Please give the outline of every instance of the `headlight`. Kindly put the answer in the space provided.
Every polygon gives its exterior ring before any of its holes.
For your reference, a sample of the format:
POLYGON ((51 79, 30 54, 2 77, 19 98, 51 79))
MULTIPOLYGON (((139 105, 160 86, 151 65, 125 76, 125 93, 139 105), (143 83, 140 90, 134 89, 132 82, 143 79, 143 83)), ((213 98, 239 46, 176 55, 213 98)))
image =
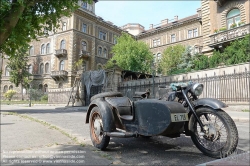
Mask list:
POLYGON ((192 86, 191 91, 192 93, 197 96, 201 95, 201 94, 203 90, 203 84, 197 83, 196 83, 192 86))

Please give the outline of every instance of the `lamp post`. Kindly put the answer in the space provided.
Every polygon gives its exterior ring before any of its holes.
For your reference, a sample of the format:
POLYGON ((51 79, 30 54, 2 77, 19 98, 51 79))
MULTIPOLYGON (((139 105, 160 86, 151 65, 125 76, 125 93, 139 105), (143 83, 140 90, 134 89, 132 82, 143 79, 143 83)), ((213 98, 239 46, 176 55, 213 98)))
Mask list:
POLYGON ((151 66, 152 72, 153 86, 153 98, 155 98, 155 84, 154 75, 155 69, 154 62, 152 62, 151 66))
MULTIPOLYGON (((29 107, 31 107, 31 82, 29 82, 29 107)), ((28 76, 28 81, 29 79, 29 74, 28 76)))

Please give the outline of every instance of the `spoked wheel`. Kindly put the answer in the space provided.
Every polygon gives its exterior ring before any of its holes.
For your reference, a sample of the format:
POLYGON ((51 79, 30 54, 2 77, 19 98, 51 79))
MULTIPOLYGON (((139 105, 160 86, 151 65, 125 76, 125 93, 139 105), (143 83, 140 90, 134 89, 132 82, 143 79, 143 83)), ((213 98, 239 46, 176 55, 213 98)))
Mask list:
POLYGON ((98 107, 94 107, 91 112, 89 120, 90 124, 90 134, 93 145, 97 148, 103 150, 108 146, 110 139, 110 137, 105 135, 104 134, 103 127, 103 123, 101 115, 99 110, 98 107))
POLYGON ((214 110, 210 108, 204 107, 200 108, 196 110, 198 116, 204 125, 207 130, 205 133, 201 131, 201 128, 199 124, 196 120, 192 114, 190 121, 193 123, 192 131, 193 129, 192 134, 191 136, 192 140, 198 149, 206 155, 207 155, 211 157, 218 158, 227 156, 233 153, 235 150, 237 146, 238 142, 238 132, 236 126, 234 122, 228 114, 222 110, 214 110))

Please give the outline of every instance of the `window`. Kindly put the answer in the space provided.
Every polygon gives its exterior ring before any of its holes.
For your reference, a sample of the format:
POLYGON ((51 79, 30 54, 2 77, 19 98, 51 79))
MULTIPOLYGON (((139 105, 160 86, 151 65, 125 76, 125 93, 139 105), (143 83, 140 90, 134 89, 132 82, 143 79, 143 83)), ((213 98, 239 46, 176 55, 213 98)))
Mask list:
POLYGON ((157 62, 160 62, 161 58, 161 53, 158 53, 157 56, 157 62))
POLYGON ((153 46, 155 47, 160 45, 160 39, 155 39, 157 40, 153 40, 153 46))
POLYGON ((32 65, 29 65, 28 67, 28 71, 31 75, 32 74, 32 70, 33 72, 32 68, 33 70, 32 65))
POLYGON ((193 30, 194 37, 198 37, 198 29, 197 28, 193 30))
POLYGON ((171 37, 171 42, 176 42, 176 38, 175 34, 172 34, 171 37))
POLYGON ((40 66, 39 70, 40 68, 40 74, 43 74, 44 72, 44 64, 42 63, 41 62, 40 66))
POLYGON ((38 88, 41 92, 43 88, 43 85, 41 84, 39 84, 38 88))
POLYGON ((29 50, 29 55, 34 55, 34 47, 32 45, 29 50))
POLYGON ((13 86, 11 84, 9 87, 9 90, 13 90, 13 86))
POLYGON ((198 37, 198 29, 196 28, 197 29, 188 30, 188 34, 187 38, 190 39, 188 38, 198 37))
POLYGON ((102 54, 102 47, 98 47, 98 56, 101 56, 102 54))
POLYGON ((63 83, 59 83, 58 86, 58 88, 63 88, 63 83))
POLYGON ((119 36, 114 35, 113 38, 113 43, 116 44, 117 44, 117 37, 119 36))
POLYGON ((157 60, 156 54, 153 54, 153 56, 154 60, 153 58, 154 63, 156 63, 156 58, 157 60))
POLYGON ((240 10, 238 9, 233 9, 228 13, 226 19, 227 17, 227 28, 230 29, 233 23, 234 24, 238 25, 238 24, 241 20, 240 14, 240 10))
POLYGON ((62 40, 60 44, 60 49, 65 49, 66 47, 65 40, 62 40))
POLYGON ((50 53, 50 44, 49 42, 46 46, 46 54, 50 53))
POLYGON ((82 26, 82 32, 86 33, 87 31, 87 25, 83 23, 82 26))
POLYGON ((10 68, 7 66, 5 69, 5 76, 10 76, 10 68))
POLYGON ((49 63, 46 63, 45 66, 45 73, 49 73, 49 63))
POLYGON ((86 51, 87 49, 87 43, 84 41, 82 41, 82 50, 86 51))
POLYGON ((64 22, 62 24, 62 31, 66 31, 67 29, 67 24, 68 23, 64 22))
POLYGON ((61 70, 59 71, 64 70, 64 60, 60 61, 59 66, 59 70, 61 70))
POLYGON ((47 93, 48 91, 48 85, 46 83, 44 86, 44 92, 47 93))
POLYGON ((87 9, 87 2, 82 2, 81 6, 83 9, 87 9))
POLYGON ((105 33, 101 31, 99 33, 99 39, 104 40, 106 40, 106 33, 105 33))
POLYGON ((3 93, 7 92, 8 90, 8 86, 6 84, 3 89, 3 93))
POLYGON ((105 47, 103 51, 103 56, 106 57, 107 57, 107 49, 105 47))
POLYGON ((42 55, 45 54, 45 44, 42 44, 41 49, 41 53, 42 55))

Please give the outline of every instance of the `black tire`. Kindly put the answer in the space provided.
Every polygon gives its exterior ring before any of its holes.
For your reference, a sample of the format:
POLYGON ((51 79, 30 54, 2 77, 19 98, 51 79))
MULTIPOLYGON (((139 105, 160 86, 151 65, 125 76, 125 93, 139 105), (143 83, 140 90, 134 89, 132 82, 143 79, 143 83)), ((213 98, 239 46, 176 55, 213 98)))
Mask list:
POLYGON ((95 99, 103 97, 122 97, 123 96, 121 92, 102 92, 104 93, 100 93, 96 95, 93 96, 93 98, 92 96, 90 100, 91 102, 95 99))
POLYGON ((238 142, 238 133, 237 128, 234 122, 230 116, 225 112, 222 110, 215 110, 211 108, 207 107, 201 107, 196 110, 196 113, 203 123, 203 124, 207 124, 207 125, 210 130, 209 134, 202 135, 201 131, 199 136, 199 125, 193 115, 190 117, 191 129, 191 137, 193 142, 200 151, 206 155, 215 158, 220 158, 225 157, 233 153, 235 150, 237 146, 238 142), (205 115, 211 119, 208 121, 206 120, 205 115), (213 119, 214 117, 215 121, 213 123, 213 119), (204 143, 202 142, 205 141, 204 143))
POLYGON ((90 127, 90 134, 91 140, 94 146, 99 149, 101 150, 105 150, 109 143, 111 137, 104 135, 103 130, 103 125, 102 121, 103 121, 101 114, 98 107, 94 107, 91 112, 90 115, 89 119, 90 127))

